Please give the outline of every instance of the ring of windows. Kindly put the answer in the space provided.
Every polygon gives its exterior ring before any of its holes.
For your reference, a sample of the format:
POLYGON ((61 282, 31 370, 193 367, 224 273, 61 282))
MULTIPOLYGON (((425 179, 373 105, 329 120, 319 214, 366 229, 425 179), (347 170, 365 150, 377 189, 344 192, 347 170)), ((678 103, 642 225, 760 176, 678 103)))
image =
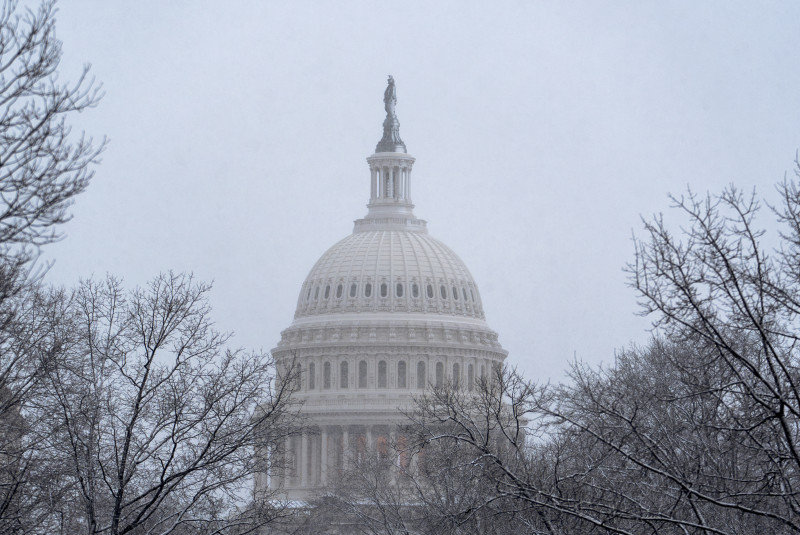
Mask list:
POLYGON ((355 362, 345 359, 328 358, 312 360, 303 367, 306 391, 316 391, 358 389, 407 389, 412 388, 423 389, 429 386, 441 388, 448 382, 455 387, 473 391, 478 381, 487 379, 487 373, 495 364, 489 360, 484 359, 466 358, 449 359, 451 363, 448 367, 445 358, 410 358, 391 359, 387 357, 360 359, 355 362), (356 367, 351 375, 351 363, 356 367), (370 367, 370 362, 376 363, 370 367))
POLYGON ((327 282, 320 282, 309 284, 305 293, 305 306, 334 304, 338 305, 347 300, 351 305, 357 303, 361 298, 368 299, 378 298, 382 301, 392 298, 399 299, 410 299, 414 302, 424 302, 429 307, 451 302, 459 308, 466 307, 478 309, 479 305, 476 300, 474 290, 471 284, 461 281, 448 283, 444 281, 437 284, 429 280, 422 284, 415 279, 408 282, 398 279, 393 284, 386 279, 381 279, 377 284, 368 278, 363 281, 353 280, 348 283, 342 280, 334 284, 327 282))

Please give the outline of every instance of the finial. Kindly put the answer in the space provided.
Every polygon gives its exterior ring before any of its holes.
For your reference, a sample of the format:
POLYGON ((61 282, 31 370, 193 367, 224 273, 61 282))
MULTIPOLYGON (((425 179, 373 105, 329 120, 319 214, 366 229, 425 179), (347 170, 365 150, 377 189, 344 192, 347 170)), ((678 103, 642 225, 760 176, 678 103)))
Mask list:
POLYGON ((395 113, 396 97, 396 90, 393 77, 389 74, 387 87, 384 93, 384 105, 386 112, 386 117, 383 123, 383 136, 376 148, 376 153, 383 152, 401 152, 406 153, 406 148, 399 134, 399 128, 400 124, 395 113))

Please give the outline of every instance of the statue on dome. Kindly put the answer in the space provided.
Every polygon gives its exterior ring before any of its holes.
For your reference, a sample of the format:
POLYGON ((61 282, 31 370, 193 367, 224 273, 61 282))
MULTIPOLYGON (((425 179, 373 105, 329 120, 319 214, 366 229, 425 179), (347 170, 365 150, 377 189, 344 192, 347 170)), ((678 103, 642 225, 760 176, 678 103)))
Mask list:
POLYGON ((407 153, 406 148, 404 143, 400 137, 399 130, 400 123, 395 114, 396 94, 396 89, 393 77, 389 74, 387 87, 384 93, 384 105, 386 113, 386 117, 383 123, 383 137, 376 147, 376 153, 381 152, 398 152, 407 153))
POLYGON ((388 116, 393 117, 395 116, 396 90, 393 77, 390 74, 388 77, 388 84, 386 89, 384 93, 384 99, 385 109, 388 116))

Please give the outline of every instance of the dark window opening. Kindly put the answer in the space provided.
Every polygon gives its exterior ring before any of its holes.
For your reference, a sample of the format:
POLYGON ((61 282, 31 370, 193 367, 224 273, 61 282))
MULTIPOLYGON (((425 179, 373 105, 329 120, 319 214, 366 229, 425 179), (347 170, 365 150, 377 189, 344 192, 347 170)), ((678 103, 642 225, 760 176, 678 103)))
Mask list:
POLYGON ((340 364, 340 389, 344 389, 348 388, 349 379, 348 374, 348 362, 343 360, 340 364))
POLYGON ((378 364, 378 388, 387 388, 387 365, 386 361, 380 361, 378 364))
POLYGON ((359 378, 358 380, 359 384, 359 388, 367 388, 367 362, 363 360, 359 362, 359 378))

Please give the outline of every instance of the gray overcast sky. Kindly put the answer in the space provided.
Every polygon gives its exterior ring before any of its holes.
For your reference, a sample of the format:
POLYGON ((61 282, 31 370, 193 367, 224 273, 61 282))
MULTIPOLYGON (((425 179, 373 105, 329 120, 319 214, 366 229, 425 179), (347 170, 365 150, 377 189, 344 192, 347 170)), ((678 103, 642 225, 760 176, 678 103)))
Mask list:
POLYGON ((219 328, 235 331, 240 346, 270 349, 291 321, 301 283, 320 254, 352 230, 352 221, 366 214, 370 175, 365 161, 381 137, 386 74, 396 77, 401 135, 416 161, 412 184, 417 216, 428 220, 430 232, 461 255, 479 285, 488 319, 514 363, 532 378, 559 378, 574 354, 593 363, 613 361, 614 349, 646 340, 648 321, 636 315, 636 298, 621 268, 632 258, 631 234, 641 228, 640 216, 667 210, 667 192, 715 191, 731 183, 772 196, 774 183, 791 171, 800 137, 800 2, 217 2, 110 2, 69 0, 60 3, 58 34, 65 46, 61 77, 74 80, 81 64, 88 61, 107 94, 98 108, 80 116, 76 127, 111 140, 90 190, 76 201, 65 241, 46 249, 46 257, 56 259, 49 281, 72 286, 80 277, 113 273, 134 286, 167 269, 193 271, 198 278, 216 282, 212 298, 219 328))

